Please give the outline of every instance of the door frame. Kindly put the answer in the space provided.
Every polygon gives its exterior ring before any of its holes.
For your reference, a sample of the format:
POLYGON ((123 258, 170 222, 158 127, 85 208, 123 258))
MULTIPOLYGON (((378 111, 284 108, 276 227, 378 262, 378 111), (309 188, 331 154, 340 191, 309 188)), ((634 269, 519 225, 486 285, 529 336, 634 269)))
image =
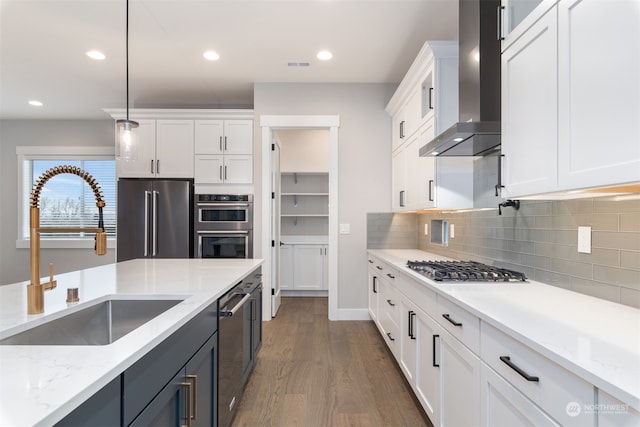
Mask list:
POLYGON ((329 131, 329 205, 328 238, 329 249, 328 254, 328 320, 338 320, 337 292, 338 276, 338 131, 341 118, 337 115, 260 115, 262 159, 262 256, 265 261, 262 267, 264 288, 269 298, 263 298, 263 320, 271 320, 272 258, 272 252, 271 241, 272 229, 270 217, 271 213, 271 188, 270 179, 273 166, 271 162, 271 147, 273 131, 284 129, 316 130, 320 129, 329 131))

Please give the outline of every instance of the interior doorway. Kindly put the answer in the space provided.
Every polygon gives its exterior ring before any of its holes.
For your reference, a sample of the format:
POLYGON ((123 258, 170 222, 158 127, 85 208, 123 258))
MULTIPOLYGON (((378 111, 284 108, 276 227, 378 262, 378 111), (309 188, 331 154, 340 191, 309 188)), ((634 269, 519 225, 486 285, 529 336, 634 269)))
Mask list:
MULTIPOLYGON (((268 296, 263 303, 263 320, 268 320, 276 315, 279 301, 283 290, 281 286, 283 279, 279 274, 280 256, 280 227, 285 229, 290 243, 294 240, 300 242, 307 238, 316 239, 320 236, 324 236, 323 242, 307 242, 301 247, 298 262, 318 264, 316 255, 320 255, 326 264, 326 287, 325 292, 328 299, 328 319, 337 321, 338 213, 337 205, 338 193, 338 138, 339 116, 261 116, 260 121, 262 132, 262 183, 262 198, 263 228, 262 232, 263 280, 265 289, 268 296), (287 183, 275 180, 282 158, 275 159, 273 153, 277 149, 282 150, 282 135, 292 136, 296 132, 309 131, 311 136, 316 130, 325 135, 328 145, 328 164, 321 170, 314 166, 315 162, 299 162, 293 169, 301 167, 300 171, 286 170, 286 176, 278 174, 287 183), (276 224, 274 216, 279 209, 286 214, 284 220, 276 224), (281 185, 286 206, 280 206, 280 197, 275 195, 280 192, 281 185), (291 186, 304 183, 304 185, 293 191, 291 186), (285 194, 285 185, 289 188, 285 194)), ((298 151, 306 151, 301 145, 298 151)))

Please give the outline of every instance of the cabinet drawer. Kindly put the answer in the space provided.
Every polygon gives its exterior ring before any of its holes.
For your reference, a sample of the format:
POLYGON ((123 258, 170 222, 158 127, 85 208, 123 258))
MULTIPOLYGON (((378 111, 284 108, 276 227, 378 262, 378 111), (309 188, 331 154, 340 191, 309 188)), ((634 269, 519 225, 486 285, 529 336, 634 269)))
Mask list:
POLYGON ((380 316, 381 327, 383 335, 383 338, 390 349, 396 358, 397 360, 399 355, 400 341, 400 328, 390 316, 389 312, 383 312, 380 316))
POLYGON ((400 317, 401 307, 400 303, 399 294, 395 287, 387 281, 386 285, 383 289, 382 298, 379 309, 385 313, 396 328, 399 328, 400 322, 400 317))
POLYGON ((595 414, 586 410, 571 411, 571 407, 580 409, 594 404, 594 387, 590 384, 521 343, 488 324, 483 323, 481 332, 482 348, 481 356, 483 361, 542 409, 562 425, 571 426, 591 426, 595 424, 595 414))
POLYGON ((439 295, 437 298, 437 313, 436 320, 448 331, 476 354, 480 354, 479 347, 480 337, 479 322, 479 318, 460 307, 454 303, 439 295))
POLYGON ((404 275, 402 275, 397 279, 396 279, 398 290, 403 294, 419 308, 425 312, 432 316, 436 313, 436 296, 435 292, 428 288, 423 284, 418 281, 404 275))

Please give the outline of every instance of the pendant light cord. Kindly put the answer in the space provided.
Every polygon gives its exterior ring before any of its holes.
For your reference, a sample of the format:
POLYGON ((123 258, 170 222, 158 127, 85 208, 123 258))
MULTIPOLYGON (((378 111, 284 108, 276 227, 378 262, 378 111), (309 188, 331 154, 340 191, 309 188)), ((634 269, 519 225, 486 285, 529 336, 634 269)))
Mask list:
POLYGON ((126 41, 126 47, 125 51, 126 53, 126 118, 129 122, 129 63, 128 65, 129 59, 129 0, 126 0, 126 23, 125 27, 126 41))

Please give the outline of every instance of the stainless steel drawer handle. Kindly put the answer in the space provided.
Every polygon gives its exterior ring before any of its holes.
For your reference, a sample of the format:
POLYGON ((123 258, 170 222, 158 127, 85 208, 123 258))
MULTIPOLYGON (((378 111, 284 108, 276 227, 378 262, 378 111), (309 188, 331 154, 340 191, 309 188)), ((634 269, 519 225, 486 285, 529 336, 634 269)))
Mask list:
POLYGON ((237 311, 251 298, 251 294, 246 294, 231 310, 220 310, 219 316, 222 317, 231 317, 236 314, 237 311))
POLYGON ((509 356, 500 356, 500 360, 511 368, 528 381, 533 382, 539 382, 539 378, 536 376, 532 376, 528 374, 519 367, 512 362, 511 361, 509 356))
POLYGON ((457 327, 461 327, 462 325, 462 323, 456 321, 451 318, 449 314, 442 314, 443 319, 444 318, 452 324, 457 327))

